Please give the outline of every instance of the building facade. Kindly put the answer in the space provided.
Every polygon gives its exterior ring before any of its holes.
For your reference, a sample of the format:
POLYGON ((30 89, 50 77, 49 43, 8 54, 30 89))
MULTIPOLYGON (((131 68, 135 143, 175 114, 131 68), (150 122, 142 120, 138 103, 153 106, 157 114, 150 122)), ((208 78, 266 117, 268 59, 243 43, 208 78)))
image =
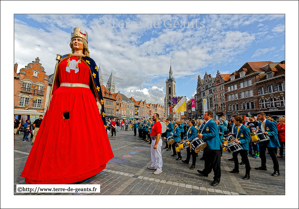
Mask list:
POLYGON ((220 74, 220 73, 218 70, 214 81, 213 97, 214 109, 215 114, 214 117, 215 119, 219 119, 222 115, 226 115, 226 109, 225 90, 224 86, 225 82, 229 81, 230 77, 230 74, 220 74))
MULTIPOLYGON (((107 90, 112 93, 115 93, 116 89, 116 86, 114 80, 113 72, 111 72, 111 73, 106 86, 107 90)), ((100 78, 101 80, 101 77, 100 78)))
POLYGON ((134 102, 132 101, 123 94, 120 94, 121 96, 122 101, 120 110, 121 112, 121 114, 122 118, 131 119, 135 118, 134 117, 134 102))
POLYGON ((273 62, 269 61, 265 61, 261 62, 248 62, 243 65, 238 71, 234 72, 230 75, 230 80, 224 84, 225 89, 226 109, 228 120, 234 114, 245 115, 247 116, 252 115, 256 115, 259 111, 258 97, 258 93, 255 85, 259 78, 259 74, 264 72, 262 67, 273 62))
POLYGON ((16 63, 14 66, 14 109, 24 109, 35 110, 39 112, 44 113, 46 105, 46 101, 47 89, 49 77, 46 72, 40 61, 38 56, 36 59, 23 68, 21 68, 19 73, 17 73, 18 64, 16 63))
POLYGON ((270 63, 262 67, 265 72, 260 73, 258 77, 257 82, 255 83, 258 95, 257 95, 259 111, 265 112, 267 114, 271 114, 275 118, 285 115, 285 62, 283 61, 279 63, 270 63))

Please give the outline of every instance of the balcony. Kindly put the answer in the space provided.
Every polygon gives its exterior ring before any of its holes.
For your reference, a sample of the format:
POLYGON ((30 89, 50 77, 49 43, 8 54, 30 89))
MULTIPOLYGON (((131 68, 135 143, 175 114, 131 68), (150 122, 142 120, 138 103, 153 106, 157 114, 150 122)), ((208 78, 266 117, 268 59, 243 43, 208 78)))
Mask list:
POLYGON ((32 88, 22 87, 21 88, 21 92, 26 93, 27 93, 31 94, 32 92, 32 88))
POLYGON ((42 90, 37 90, 37 95, 44 96, 44 91, 42 90))

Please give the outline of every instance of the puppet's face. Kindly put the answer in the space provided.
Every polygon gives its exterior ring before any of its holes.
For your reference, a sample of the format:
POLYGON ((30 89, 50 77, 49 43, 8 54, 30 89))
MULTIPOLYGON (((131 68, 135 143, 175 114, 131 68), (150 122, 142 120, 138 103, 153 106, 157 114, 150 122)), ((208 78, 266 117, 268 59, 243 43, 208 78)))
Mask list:
POLYGON ((73 38, 72 41, 73 45, 73 49, 76 51, 77 50, 83 50, 83 39, 81 38, 75 37, 77 38, 73 38))

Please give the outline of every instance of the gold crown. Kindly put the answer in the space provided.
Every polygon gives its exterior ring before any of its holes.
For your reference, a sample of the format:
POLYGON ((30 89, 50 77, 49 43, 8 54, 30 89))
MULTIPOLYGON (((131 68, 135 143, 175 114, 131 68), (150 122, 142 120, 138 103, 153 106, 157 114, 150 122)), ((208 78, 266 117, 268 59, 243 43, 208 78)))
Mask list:
POLYGON ((82 33, 81 30, 81 29, 82 28, 76 27, 72 30, 75 31, 71 33, 71 39, 75 37, 79 37, 87 41, 88 43, 88 35, 86 31, 84 32, 86 33, 82 33))

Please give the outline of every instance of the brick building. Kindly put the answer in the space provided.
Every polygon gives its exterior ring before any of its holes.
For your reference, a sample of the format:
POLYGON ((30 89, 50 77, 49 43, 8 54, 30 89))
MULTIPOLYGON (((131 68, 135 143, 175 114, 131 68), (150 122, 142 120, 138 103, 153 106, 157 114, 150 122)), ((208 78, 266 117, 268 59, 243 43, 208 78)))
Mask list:
POLYGON ((123 94, 119 94, 121 95, 122 102, 121 107, 121 114, 122 118, 131 119, 135 118, 134 117, 134 102, 132 101, 123 94))
POLYGON ((101 89, 104 100, 104 104, 105 108, 106 118, 111 118, 120 117, 121 115, 121 108, 122 100, 120 92, 116 93, 112 93, 108 91, 104 85, 101 85, 101 89))
POLYGON ((248 62, 243 65, 240 69, 234 72, 230 76, 230 80, 224 84, 225 91, 226 105, 226 109, 228 120, 233 114, 237 113, 241 115, 253 115, 259 113, 258 92, 255 85, 259 78, 259 74, 264 72, 265 70, 262 69, 262 67, 273 62, 269 61, 263 61, 261 62, 248 62))
POLYGON ((30 110, 35 110, 43 114, 46 104, 46 99, 48 82, 49 78, 44 68, 40 62, 38 57, 24 68, 21 68, 19 73, 17 73, 18 64, 16 63, 14 66, 14 109, 23 109, 27 108, 30 110))
POLYGON ((259 111, 263 111, 267 114, 271 114, 274 118, 285 115, 285 61, 281 61, 280 63, 270 63, 262 67, 265 72, 260 73, 258 77, 257 82, 255 83, 258 94, 257 98, 258 102, 259 111))
POLYGON ((218 70, 214 82, 215 86, 213 90, 213 95, 214 111, 215 113, 214 118, 217 119, 223 115, 226 115, 226 111, 225 107, 226 103, 225 96, 225 90, 224 86, 225 82, 229 81, 230 77, 230 74, 220 74, 220 73, 218 70))

